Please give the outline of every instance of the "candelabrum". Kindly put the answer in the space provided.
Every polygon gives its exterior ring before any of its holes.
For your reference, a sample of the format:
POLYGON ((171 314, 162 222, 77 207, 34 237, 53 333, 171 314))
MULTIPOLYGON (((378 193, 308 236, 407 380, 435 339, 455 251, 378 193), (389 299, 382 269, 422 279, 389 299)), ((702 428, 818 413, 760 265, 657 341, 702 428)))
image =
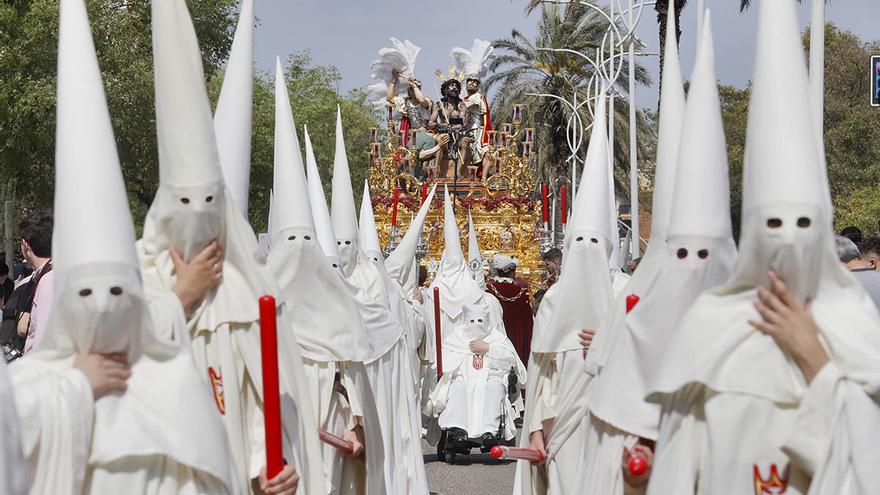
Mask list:
POLYGON ((557 246, 551 230, 548 224, 544 223, 542 230, 542 235, 540 236, 541 242, 539 246, 539 252, 542 257, 548 253, 552 249, 557 246))
POLYGON ((421 260, 427 256, 428 252, 428 247, 423 234, 420 238, 418 245, 417 244, 415 255, 418 262, 421 263, 421 260))
POLYGON ((389 234, 389 238, 383 251, 384 258, 386 258, 396 249, 399 244, 399 236, 398 227, 395 225, 393 225, 390 230, 389 234))

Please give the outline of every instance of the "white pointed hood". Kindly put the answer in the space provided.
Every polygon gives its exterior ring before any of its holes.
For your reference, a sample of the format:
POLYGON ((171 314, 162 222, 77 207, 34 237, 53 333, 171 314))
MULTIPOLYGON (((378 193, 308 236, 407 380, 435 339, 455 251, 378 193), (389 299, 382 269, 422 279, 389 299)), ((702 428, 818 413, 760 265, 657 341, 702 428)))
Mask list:
POLYGON ((741 256, 735 272, 736 285, 753 286, 767 282, 767 270, 772 267, 783 277, 800 300, 815 296, 818 287, 819 271, 806 268, 818 266, 821 254, 833 241, 824 232, 831 223, 831 210, 823 156, 816 152, 820 149, 812 120, 808 80, 801 41, 791 37, 791 28, 797 24, 796 13, 787 7, 788 1, 780 1, 769 7, 762 6, 759 20, 758 41, 750 99, 743 173, 741 256), (769 217, 782 220, 782 227, 771 230, 767 224, 769 217), (811 228, 798 228, 799 218, 809 218, 811 228))
POLYGON ((422 235, 425 221, 432 204, 436 189, 436 183, 431 189, 424 202, 398 245, 385 261, 386 270, 390 276, 403 286, 408 295, 415 287, 405 287, 410 280, 415 263, 415 253, 422 235))
POLYGON ((474 304, 484 293, 473 279, 463 257, 460 231, 456 222, 448 190, 444 185, 444 251, 439 268, 430 286, 432 295, 434 287, 440 287, 441 310, 451 319, 457 318, 461 313, 463 305, 474 304))
POLYGON ((248 201, 251 159, 251 138, 253 93, 254 0, 243 0, 226 70, 213 121, 224 179, 238 211, 247 219, 248 213, 248 201))
POLYGON ((340 262, 337 242, 333 228, 330 213, 325 196, 322 182, 307 127, 304 129, 308 186, 308 194, 319 243, 324 254, 336 268, 340 268, 340 262))
POLYGON ((475 281, 482 290, 486 290, 485 274, 483 268, 483 259, 479 245, 477 236, 470 210, 468 210, 468 266, 475 281))
POLYGON ((656 251, 657 275, 638 295, 640 299, 626 318, 604 360, 604 367, 595 383, 590 400, 593 413, 617 427, 646 438, 657 439, 660 414, 658 406, 643 401, 664 357, 658 350, 669 340, 684 313, 701 292, 724 282, 731 272, 736 256, 730 225, 728 167, 720 100, 715 73, 711 20, 707 12, 697 51, 697 58, 691 78, 676 174, 666 250, 656 251))
POLYGON ((607 251, 607 257, 612 256, 613 246, 619 239, 611 232, 616 232, 616 225, 611 221, 614 217, 613 204, 613 193, 609 179, 609 150, 607 132, 607 99, 603 88, 598 99, 589 145, 575 203, 573 207, 572 218, 566 234, 566 247, 570 246, 575 230, 589 231, 601 237, 600 242, 607 251))
POLYGON ((584 170, 580 182, 571 220, 567 227, 563 264, 559 280, 547 292, 541 302, 536 318, 531 347, 533 353, 561 352, 580 348, 577 335, 582 328, 597 328, 610 308, 613 298, 609 260, 614 240, 608 237, 610 212, 607 172, 608 168, 608 150, 606 133, 605 100, 604 91, 599 99, 584 170))
MULTIPOLYGON (((691 382, 701 383, 720 393, 746 394, 796 408, 808 388, 799 369, 771 338, 752 328, 747 321, 760 319, 752 304, 757 299, 756 286, 765 285, 769 269, 777 270, 797 299, 811 298, 811 311, 830 357, 851 386, 862 387, 875 394, 880 378, 880 318, 863 289, 839 261, 834 249, 830 207, 824 194, 827 184, 810 108, 809 88, 794 0, 760 1, 757 48, 748 121, 744 171, 744 197, 739 258, 729 283, 701 295, 684 316, 674 337, 667 345, 663 358, 670 365, 660 367, 650 400, 658 400, 691 382), (686 371, 671 365, 689 357, 691 364, 686 371)), ((858 433, 872 439, 880 433, 875 428, 858 433)))
MULTIPOLYGON (((674 3, 670 3, 667 14, 667 35, 665 42, 664 60, 660 106, 652 210, 651 239, 661 246, 665 239, 670 218, 673 196, 673 187, 685 108, 685 96, 682 80, 677 42, 674 9, 674 3)), ((640 263, 639 270, 645 266, 640 263)), ((642 263, 649 260, 643 259, 642 263)))
POLYGON ((383 261, 384 267, 384 260, 377 230, 368 182, 365 179, 360 212, 358 238, 359 245, 365 254, 374 262, 383 261))
POLYGON ((337 242, 339 249, 343 272, 347 277, 351 275, 357 262, 359 250, 358 241, 358 226, 350 173, 344 139, 341 118, 341 111, 337 108, 334 164, 332 182, 332 193, 331 214, 333 229, 337 237, 337 242))
POLYGON ((613 308, 601 326, 605 331, 598 333, 592 344, 587 366, 597 374, 598 368, 604 365, 604 360, 616 335, 624 329, 626 317, 626 296, 633 295, 639 297, 661 279, 661 266, 666 255, 666 233, 671 212, 680 136, 684 113, 685 101, 676 40, 675 18, 671 5, 667 12, 667 18, 670 22, 665 43, 665 61, 662 76, 662 94, 660 110, 652 218, 652 236, 642 260, 615 302, 613 308))
MULTIPOLYGON (((157 132, 159 141, 160 175, 159 190, 145 222, 143 239, 139 243, 141 266, 146 285, 153 294, 166 294, 175 283, 174 266, 169 249, 177 249, 186 260, 190 260, 214 239, 218 240, 225 252, 220 286, 210 292, 186 322, 193 338, 203 338, 227 324, 241 330, 241 339, 258 331, 259 309, 256 301, 264 295, 277 296, 279 306, 283 302, 276 279, 260 256, 256 236, 248 223, 236 209, 224 183, 220 167, 198 44, 192 22, 184 0, 154 0, 152 4, 152 28, 156 84, 157 132)), ((300 414, 284 425, 288 438, 296 436, 297 468, 307 486, 302 489, 310 493, 320 491, 320 448, 313 415, 300 414)), ((279 360, 282 395, 295 403, 300 410, 310 410, 299 350, 290 332, 279 332, 279 351, 285 353, 279 360)), ((258 351, 246 348, 241 354, 248 373, 259 377, 260 369, 258 351)), ((278 328, 289 325, 282 307, 278 328)), ((225 412, 235 418, 244 411, 225 412)))
POLYGON ((285 82, 281 75, 281 67, 279 59, 276 64, 275 189, 278 193, 271 250, 268 259, 269 266, 278 279, 301 353, 304 357, 321 362, 344 361, 363 362, 373 355, 373 350, 355 302, 350 296, 348 287, 340 273, 327 264, 315 230, 303 165, 285 82))
POLYGON ((287 237, 288 230, 298 228, 314 231, 314 226, 303 165, 301 151, 292 114, 288 92, 282 70, 280 59, 276 59, 275 100, 275 138, 273 191, 278 193, 272 205, 272 229, 270 233, 272 246, 283 237, 287 237))
MULTIPOLYGON (((53 235, 54 300, 46 334, 29 357, 19 361, 13 371, 13 381, 24 379, 35 369, 69 370, 74 355, 93 353, 125 353, 132 369, 125 394, 107 396, 95 403, 94 420, 88 451, 89 465, 104 464, 135 455, 165 455, 186 466, 213 475, 233 491, 234 474, 230 472, 231 459, 220 419, 193 363, 188 347, 158 339, 142 286, 140 268, 136 256, 134 230, 84 1, 64 0, 60 3, 56 145, 55 228, 53 235), (169 395, 166 384, 173 381, 176 395, 169 395)), ((35 442, 27 440, 23 444, 34 446, 35 442)))

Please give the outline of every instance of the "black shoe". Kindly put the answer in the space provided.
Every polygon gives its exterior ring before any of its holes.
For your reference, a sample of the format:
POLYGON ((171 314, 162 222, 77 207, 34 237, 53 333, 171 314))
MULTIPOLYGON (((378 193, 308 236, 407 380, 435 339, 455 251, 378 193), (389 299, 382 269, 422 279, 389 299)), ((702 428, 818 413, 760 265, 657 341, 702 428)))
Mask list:
POLYGON ((467 446, 468 440, 468 434, 465 430, 458 428, 452 428, 448 430, 447 435, 448 441, 450 445, 456 448, 462 448, 467 446))
POLYGON ((481 438, 482 444, 481 449, 483 452, 487 452, 491 450, 491 448, 499 444, 498 438, 494 434, 487 432, 482 435, 481 438))

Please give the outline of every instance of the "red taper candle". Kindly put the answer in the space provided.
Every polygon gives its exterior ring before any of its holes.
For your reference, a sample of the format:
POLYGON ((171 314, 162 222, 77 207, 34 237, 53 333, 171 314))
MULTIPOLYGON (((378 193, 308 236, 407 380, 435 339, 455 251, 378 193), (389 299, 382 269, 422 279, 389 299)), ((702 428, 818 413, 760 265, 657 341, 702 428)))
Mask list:
POLYGON ((567 189, 565 185, 562 185, 560 195, 561 193, 561 222, 564 226, 567 222, 567 189))
POLYGON ((437 376, 438 382, 442 377, 443 372, 442 359, 442 340, 441 323, 440 296, 439 287, 435 287, 433 290, 434 300, 435 333, 436 355, 437 376))
POLYGON ((276 302, 274 297, 266 295, 259 299, 260 314, 263 387, 263 411, 264 415, 267 465, 266 464, 267 479, 271 479, 278 475, 283 468, 281 418, 279 390, 277 337, 276 302))
POLYGON ((548 192, 548 186, 546 183, 542 183, 542 201, 543 221, 545 224, 549 222, 549 215, 548 192))
POLYGON ((337 449, 344 454, 351 455, 354 450, 354 446, 350 441, 319 428, 318 433, 321 441, 337 449))
POLYGON ((393 226, 397 226, 397 217, 399 197, 399 188, 395 186, 393 193, 392 219, 391 222, 393 226))
POLYGON ((545 458, 544 454, 540 451, 536 449, 501 446, 496 445, 491 448, 490 453, 491 456, 496 459, 516 459, 525 460, 534 463, 540 463, 544 462, 545 458))
POLYGON ((426 179, 422 184, 421 191, 421 202, 422 204, 426 201, 428 193, 428 184, 426 179))

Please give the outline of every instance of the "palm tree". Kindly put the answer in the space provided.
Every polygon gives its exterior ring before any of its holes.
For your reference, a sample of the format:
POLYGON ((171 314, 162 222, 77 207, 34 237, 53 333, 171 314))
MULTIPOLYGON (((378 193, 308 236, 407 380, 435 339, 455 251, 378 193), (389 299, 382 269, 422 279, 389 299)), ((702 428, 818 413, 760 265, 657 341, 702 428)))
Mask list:
MULTIPOLYGON (((548 51, 541 48, 565 48, 591 55, 600 43, 608 25, 605 17, 591 9, 575 4, 563 5, 542 5, 537 35, 533 41, 514 29, 509 37, 493 41, 497 54, 490 67, 493 75, 485 81, 487 87, 499 86, 492 107, 492 115, 509 115, 514 103, 526 103, 525 125, 536 129, 536 151, 538 155, 538 177, 551 183, 560 184, 569 180, 570 162, 566 161, 570 154, 566 139, 567 124, 573 113, 571 107, 555 98, 526 96, 529 94, 552 94, 571 100, 576 93, 579 103, 587 99, 589 82, 596 69, 576 54, 548 51)), ((616 119, 614 151, 616 170, 620 172, 618 183, 622 186, 628 170, 628 106, 621 100, 615 107, 616 119)), ((628 89, 627 68, 625 65, 614 89, 624 95, 628 89)), ((650 79, 645 69, 638 65, 635 72, 638 84, 648 84, 650 79)), ((652 136, 644 117, 640 112, 638 122, 640 135, 652 136)), ((593 119, 585 105, 578 113, 585 123, 590 123, 593 119)))
MULTIPOLYGON (((670 0, 656 0, 654 7, 657 15, 659 39, 659 47, 660 73, 662 74, 664 60, 665 44, 667 25, 667 13, 670 0)), ((674 0, 675 4, 676 42, 679 43, 682 34, 680 21, 681 13, 687 4, 689 0, 674 0)), ((548 0, 529 0, 525 10, 530 13, 540 5, 548 3, 548 0)), ((749 0, 740 0, 744 5, 748 6, 749 0)), ((572 0, 570 5, 577 4, 579 0, 572 0)))

